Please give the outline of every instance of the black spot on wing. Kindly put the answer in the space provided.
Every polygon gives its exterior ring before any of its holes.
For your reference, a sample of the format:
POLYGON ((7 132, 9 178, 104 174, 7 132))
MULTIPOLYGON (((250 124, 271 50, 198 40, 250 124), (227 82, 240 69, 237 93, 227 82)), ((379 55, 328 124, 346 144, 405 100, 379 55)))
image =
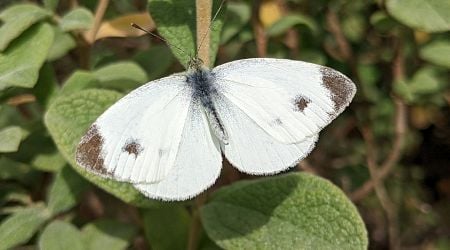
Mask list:
POLYGON ((131 155, 132 153, 136 158, 143 150, 143 148, 140 143, 135 139, 132 138, 128 139, 122 149, 123 152, 126 152, 131 155))
POLYGON ((295 97, 294 102, 294 110, 296 111, 303 112, 307 107, 311 101, 309 98, 299 95, 295 97))

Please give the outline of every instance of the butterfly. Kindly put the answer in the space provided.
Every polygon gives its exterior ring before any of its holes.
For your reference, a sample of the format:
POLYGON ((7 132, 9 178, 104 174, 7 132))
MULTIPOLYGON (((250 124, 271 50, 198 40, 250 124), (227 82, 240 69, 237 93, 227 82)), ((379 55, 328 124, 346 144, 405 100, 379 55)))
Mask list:
POLYGON ((315 145, 320 131, 335 118, 349 105, 356 91, 355 84, 346 76, 331 68, 297 60, 263 58, 251 58, 229 62, 211 69, 204 67, 199 59, 191 60, 187 71, 152 81, 132 91, 110 107, 92 124, 77 147, 76 162, 88 171, 104 177, 130 183, 148 197, 165 200, 183 200, 191 198, 202 192, 215 183, 220 174, 222 165, 222 154, 239 171, 255 175, 275 174, 294 166, 311 152, 315 145))

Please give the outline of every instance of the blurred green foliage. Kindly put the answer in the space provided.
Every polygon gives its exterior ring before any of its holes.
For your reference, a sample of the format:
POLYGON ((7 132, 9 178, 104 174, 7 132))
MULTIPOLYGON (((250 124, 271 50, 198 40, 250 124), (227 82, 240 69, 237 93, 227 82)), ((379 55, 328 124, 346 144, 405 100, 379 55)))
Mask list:
MULTIPOLYGON (((23 247, 46 249, 221 249, 332 249, 338 247, 343 249, 390 248, 449 249, 450 169, 450 82, 450 2, 445 0, 304 1, 298 0, 228 1, 211 26, 211 60, 216 65, 242 58, 263 56, 296 59, 330 66, 346 74, 357 83, 358 93, 350 108, 322 132, 317 148, 300 168, 316 174, 291 173, 248 181, 248 176, 226 169, 208 197, 202 195, 195 201, 165 203, 148 199, 130 185, 92 175, 76 166, 73 151, 87 127, 107 108, 129 91, 151 80, 183 70, 188 58, 196 52, 195 0, 127 0, 73 1, 43 0, 39 1, 0 1, 0 249, 23 247), (115 27, 110 20, 132 13, 149 13, 155 23, 139 23, 161 34, 170 45, 149 36, 137 36, 128 24, 115 27), (365 189, 386 167, 387 173, 376 182, 376 188, 365 189), (114 37, 114 29, 122 31, 122 37, 114 37), (107 36, 95 39, 99 29, 107 36), (105 12, 97 11, 97 4, 105 6, 105 12), (367 168, 372 160, 376 169, 367 168)), ((214 1, 214 11, 221 1, 214 1)))

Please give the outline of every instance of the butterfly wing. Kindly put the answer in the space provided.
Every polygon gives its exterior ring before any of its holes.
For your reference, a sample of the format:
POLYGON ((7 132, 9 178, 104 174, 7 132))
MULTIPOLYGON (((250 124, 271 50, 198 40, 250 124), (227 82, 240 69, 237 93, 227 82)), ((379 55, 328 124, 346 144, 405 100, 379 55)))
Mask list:
POLYGON ((134 183, 150 183, 160 181, 171 171, 177 154, 188 115, 191 102, 191 95, 185 83, 185 77, 181 75, 172 75, 149 83, 131 92, 108 109, 96 120, 82 139, 77 148, 76 157, 77 163, 91 172, 118 180, 134 183))
POLYGON ((268 134, 259 126, 244 112, 232 103, 224 102, 218 102, 217 109, 218 113, 221 114, 221 120, 229 135, 228 144, 223 144, 222 147, 224 154, 231 164, 242 172, 259 175, 276 173, 284 170, 289 167, 295 166, 298 162, 308 155, 313 148, 317 139, 318 135, 313 135, 298 143, 292 144, 285 144, 276 140, 268 134))
POLYGON ((149 197, 167 200, 184 200, 193 197, 206 189, 214 183, 220 174, 222 164, 222 160, 219 143, 216 138, 212 136, 206 115, 199 103, 193 103, 188 112, 189 116, 186 121, 180 146, 179 147, 179 153, 176 158, 173 169, 164 179, 159 182, 151 184, 135 184, 135 187, 149 197))
POLYGON ((256 58, 235 61, 221 65, 212 70, 223 98, 243 111, 253 122, 278 141, 284 143, 298 143, 316 134, 347 107, 356 92, 355 84, 342 74, 332 69, 318 65, 304 62, 282 59, 256 58))
POLYGON ((354 96, 356 89, 351 81, 340 73, 331 69, 317 65, 298 61, 259 58, 234 61, 217 67, 213 70, 221 97, 217 98, 215 104, 224 127, 229 136, 228 144, 222 145, 225 156, 233 165, 241 171, 252 174, 267 174, 279 172, 295 164, 309 154, 314 147, 319 131, 344 110, 354 96))

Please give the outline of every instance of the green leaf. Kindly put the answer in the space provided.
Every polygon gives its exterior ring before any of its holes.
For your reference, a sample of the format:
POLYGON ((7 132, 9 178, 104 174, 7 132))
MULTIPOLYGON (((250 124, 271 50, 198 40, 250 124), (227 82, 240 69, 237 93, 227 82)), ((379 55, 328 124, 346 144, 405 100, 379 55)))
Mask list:
POLYGON ((66 162, 64 158, 62 156, 58 151, 54 151, 56 152, 38 154, 33 158, 31 163, 34 168, 43 171, 52 172, 56 172, 62 169, 66 162))
POLYGON ((438 40, 440 41, 435 41, 428 44, 424 47, 420 49, 420 57, 425 60, 435 64, 438 65, 448 68, 450 68, 450 41, 438 40))
POLYGON ((52 10, 50 11, 55 11, 56 7, 57 8, 59 1, 60 0, 43 0, 44 7, 47 9, 52 10))
POLYGON ((54 39, 48 54, 47 57, 48 60, 51 61, 58 59, 65 55, 71 50, 76 47, 76 43, 74 39, 70 34, 63 31, 58 27, 56 26, 52 28, 54 28, 54 35, 55 33, 54 39))
POLYGON ((3 153, 10 152, 14 152, 18 151, 20 143, 23 139, 25 139, 28 134, 28 132, 17 126, 10 126, 0 130, 0 152, 3 153))
POLYGON ((85 180, 71 168, 68 166, 66 166, 57 174, 50 188, 48 196, 48 208, 53 215, 66 211, 75 206, 79 198, 82 193, 88 186, 85 180))
POLYGON ((387 0, 386 5, 388 12, 395 18, 402 23, 410 27, 410 28, 422 30, 429 32, 444 32, 450 30, 450 1, 446 0, 387 0))
POLYGON ((127 249, 128 245, 134 235, 135 236, 137 232, 137 228, 133 225, 111 220, 102 219, 94 222, 95 223, 90 223, 83 227, 82 232, 82 238, 87 250, 95 250, 99 249, 118 250, 127 249))
POLYGON ((174 60, 172 54, 170 50, 167 46, 163 45, 153 45, 150 49, 143 51, 139 52, 134 56, 134 60, 146 71, 149 80, 153 80, 163 76, 172 64, 174 60), (149 60, 149 58, 157 58, 157 60, 149 60))
MULTIPOLYGON (((195 1, 189 0, 148 0, 148 7, 151 15, 156 24, 159 33, 168 41, 173 53, 178 59, 182 65, 186 68, 191 56, 196 55, 196 14, 195 1), (181 51, 174 46, 176 46, 184 51, 181 51)), ((224 14, 225 10, 223 8, 211 26, 210 62, 212 66, 216 57, 220 39, 220 34, 223 24, 224 14)), ((213 6, 212 15, 215 14, 222 0, 213 0, 213 6)))
POLYGON ((350 41, 355 42, 360 42, 365 38, 366 24, 366 18, 363 16, 359 14, 352 14, 354 15, 349 15, 343 18, 342 23, 342 28, 345 35, 350 41))
POLYGON ((221 189, 215 194, 210 202, 202 208, 201 215, 203 224, 208 235, 220 246, 226 249, 367 249, 368 245, 367 233, 364 224, 355 207, 348 199, 342 191, 328 181, 313 175, 302 173, 294 173, 252 181, 242 181, 221 189))
POLYGON ((94 19, 93 15, 89 9, 79 7, 70 11, 70 12, 63 16, 60 22, 60 26, 63 31, 84 30, 90 29, 93 23, 94 19))
POLYGON ((15 161, 1 155, 0 160, 0 180, 10 179, 14 179, 19 178, 24 175, 30 172, 30 167, 26 164, 15 161))
POLYGON ((442 87, 442 85, 437 73, 434 69, 429 67, 424 67, 426 68, 422 68, 415 72, 415 73, 409 84, 409 86, 411 90, 414 94, 431 94, 439 92, 442 87))
POLYGON ((267 29, 267 34, 270 36, 277 36, 282 34, 288 30, 289 29, 297 25, 303 25, 309 29, 314 35, 318 35, 319 31, 318 27, 315 21, 309 17, 302 14, 292 14, 284 16, 267 29))
POLYGON ((44 230, 40 236, 39 241, 39 249, 44 250, 84 250, 85 248, 81 240, 81 235, 79 230, 74 226, 66 222, 62 221, 54 221, 47 226, 44 230))
POLYGON ((62 96, 74 93, 81 90, 89 88, 93 88, 99 85, 99 81, 92 72, 87 71, 77 70, 71 75, 69 77, 64 83, 59 95, 62 96))
POLYGON ((92 174, 77 166, 75 159, 75 154, 76 148, 81 138, 98 116, 104 112, 107 108, 118 100, 122 95, 118 92, 106 90, 89 89, 73 93, 73 94, 61 96, 54 101, 50 106, 45 116, 45 123, 53 139, 59 150, 66 160, 73 166, 76 171, 89 180, 105 190, 126 202, 139 206, 148 206, 156 203, 150 200, 133 188, 131 184, 118 182, 110 179, 106 179, 92 174))
POLYGON ((221 37, 221 44, 225 44, 233 37, 238 34, 239 31, 249 22, 251 14, 251 8, 248 3, 238 2, 227 2, 227 12, 226 21, 224 25, 223 30, 221 37))
POLYGON ((94 71, 93 73, 96 78, 99 82, 99 86, 115 89, 122 90, 126 90, 133 89, 147 82, 147 76, 144 70, 137 64, 133 62, 117 62, 105 66, 94 71))
POLYGON ((183 206, 171 205, 167 205, 160 208, 150 209, 146 209, 142 212, 144 229, 146 238, 151 244, 152 249, 156 250, 175 249, 187 249, 186 243, 188 242, 188 236, 190 221, 190 217, 187 211, 183 206))
POLYGON ((4 220, 0 225, 0 243, 1 241, 0 249, 8 249, 26 242, 30 239, 44 222, 47 221, 50 216, 48 212, 44 207, 40 206, 34 206, 19 211, 11 215, 4 220))
POLYGON ((44 62, 46 58, 53 39, 53 31, 49 24, 41 24, 32 27, 24 33, 9 46, 7 50, 0 54, 0 91, 12 86, 28 88, 32 88, 37 82, 39 70, 44 62))
POLYGON ((6 49, 10 43, 12 41, 23 33, 27 29, 37 22, 51 15, 51 13, 44 9, 32 4, 19 4, 8 8, 0 13, 0 19, 3 23, 0 27, 0 52, 6 49))

